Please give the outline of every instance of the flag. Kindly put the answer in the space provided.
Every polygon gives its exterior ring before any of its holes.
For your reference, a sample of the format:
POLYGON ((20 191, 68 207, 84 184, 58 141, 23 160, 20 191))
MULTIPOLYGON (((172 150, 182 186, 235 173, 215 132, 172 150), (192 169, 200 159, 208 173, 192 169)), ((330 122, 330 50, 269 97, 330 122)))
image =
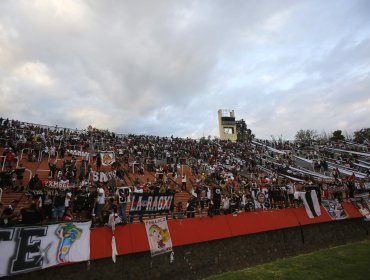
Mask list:
POLYGON ((192 196, 197 197, 198 196, 197 193, 196 193, 194 188, 192 188, 191 191, 191 195, 194 195, 192 196))
POLYGON ((110 214, 107 226, 110 226, 112 230, 112 240, 111 244, 112 250, 112 259, 115 264, 116 262, 116 257, 118 254, 116 245, 115 234, 115 227, 116 223, 120 222, 121 221, 120 217, 119 217, 115 215, 117 214, 113 213, 111 214, 110 214))
POLYGON ((102 161, 102 165, 105 166, 112 165, 115 161, 115 153, 111 151, 102 151, 101 150, 100 155, 102 161))
POLYGON ((320 206, 317 195, 315 190, 310 190, 312 191, 304 192, 299 192, 299 196, 302 200, 307 214, 309 217, 309 218, 313 218, 321 215, 321 211, 320 206))
POLYGON ((0 268, 0 277, 5 276, 33 271, 64 263, 68 263, 85 261, 90 259, 90 233, 91 221, 82 223, 74 222, 69 222, 56 224, 13 227, 0 228, 1 241, 0 268))
POLYGON ((145 221, 145 226, 147 234, 149 245, 151 252, 151 256, 153 256, 169 252, 172 252, 172 242, 166 218, 162 217, 163 218, 159 218, 145 221))
POLYGON ((322 200, 322 204, 325 209, 328 213, 330 217, 334 220, 346 219, 348 216, 345 210, 342 206, 337 199, 333 199, 335 200, 322 200))
POLYGON ((116 257, 118 254, 117 250, 116 243, 114 235, 113 234, 112 240, 112 244, 111 242, 112 248, 112 259, 115 264, 116 262, 116 257))

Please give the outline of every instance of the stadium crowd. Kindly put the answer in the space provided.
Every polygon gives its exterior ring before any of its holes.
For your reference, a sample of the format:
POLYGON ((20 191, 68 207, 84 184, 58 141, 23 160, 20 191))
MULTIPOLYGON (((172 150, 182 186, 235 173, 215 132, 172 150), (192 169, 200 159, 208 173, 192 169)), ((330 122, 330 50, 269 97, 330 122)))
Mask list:
MULTIPOLYGON (((109 223, 113 215, 118 223, 131 223, 135 218, 127 209, 134 194, 175 195, 186 193, 186 201, 177 200, 166 215, 175 219, 190 218, 199 215, 210 215, 233 214, 243 211, 262 211, 268 209, 280 209, 300 206, 301 202, 297 196, 296 192, 312 189, 316 190, 319 198, 328 199, 334 198, 341 202, 353 197, 357 193, 369 191, 370 169, 359 166, 357 170, 366 172, 364 178, 358 178, 354 172, 350 175, 342 175, 338 168, 329 172, 327 161, 334 160, 338 164, 346 164, 353 168, 358 161, 356 155, 337 154, 321 148, 315 149, 311 146, 305 147, 298 143, 290 142, 264 141, 236 143, 204 138, 197 140, 186 138, 137 135, 119 135, 111 132, 90 127, 84 130, 49 127, 0 118, 0 146, 3 152, 1 160, 2 171, 0 178, 1 192, 21 192, 27 199, 27 205, 17 211, 18 200, 13 200, 9 206, 0 204, 0 225, 29 224, 54 221, 63 221, 92 219, 95 225, 103 225, 109 223), (322 177, 298 171, 292 173, 287 167, 294 166, 300 169, 295 159, 295 154, 312 161, 312 171, 323 175, 322 177), (103 151, 114 151, 115 161, 107 167, 103 165, 103 151), (27 163, 36 163, 34 175, 28 181, 25 177, 27 163), (46 161, 48 165, 47 176, 41 177, 40 164, 46 161)), ((143 220, 143 215, 138 214, 139 221, 143 220)), ((331 143, 327 144, 331 147, 338 147, 331 143)))

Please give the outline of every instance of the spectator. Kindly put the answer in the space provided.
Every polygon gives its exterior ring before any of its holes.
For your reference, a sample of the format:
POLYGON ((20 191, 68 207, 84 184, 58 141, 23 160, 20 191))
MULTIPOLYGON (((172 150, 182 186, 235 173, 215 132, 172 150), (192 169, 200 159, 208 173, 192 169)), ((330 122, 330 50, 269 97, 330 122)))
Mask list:
POLYGON ((131 201, 129 199, 131 191, 132 190, 128 187, 125 187, 117 189, 116 194, 116 198, 118 202, 118 214, 121 219, 122 222, 126 223, 127 221, 126 212, 126 208, 127 202, 131 201))
POLYGON ((76 192, 76 195, 73 208, 74 213, 76 213, 77 217, 75 217, 79 220, 85 219, 88 218, 89 202, 89 194, 85 186, 84 185, 81 189, 76 192))
POLYGON ((19 187, 21 187, 23 183, 24 174, 25 172, 25 168, 22 163, 15 169, 16 178, 17 182, 16 183, 16 191, 23 191, 23 189, 19 187))
POLYGON ((6 151, 5 160, 5 167, 10 170, 12 169, 12 166, 15 159, 15 155, 12 149, 13 148, 9 148, 7 152, 6 151))
POLYGON ((100 152, 98 152, 98 154, 96 156, 96 167, 98 172, 100 172, 102 164, 102 160, 100 152))
POLYGON ((10 226, 15 225, 13 224, 17 223, 17 219, 19 214, 15 210, 19 202, 17 201, 19 200, 13 200, 8 207, 5 208, 1 214, 0 219, 0 224, 10 226))
POLYGON ((99 222, 101 224, 103 224, 103 221, 102 210, 105 204, 105 192, 102 186, 99 186, 97 190, 97 195, 98 195, 96 199, 96 204, 95 213, 97 217, 96 223, 97 222, 99 222))
POLYGON ((71 209, 67 208, 69 209, 66 209, 64 214, 63 217, 63 221, 69 222, 73 220, 73 215, 71 209))
POLYGON ((40 189, 42 185, 42 183, 38 176, 38 174, 35 174, 31 179, 28 184, 28 190, 33 190, 40 189))
POLYGON ((187 180, 186 175, 183 175, 182 178, 182 191, 186 191, 187 189, 187 180))
POLYGON ((42 221, 42 217, 41 213, 37 207, 37 203, 34 201, 32 201, 29 207, 25 208, 22 208, 20 213, 22 218, 21 223, 24 224, 34 224, 41 223, 42 221))
POLYGON ((62 220, 64 215, 65 209, 65 204, 66 196, 64 191, 60 191, 55 197, 54 195, 54 200, 52 212, 53 212, 53 217, 56 221, 61 220, 62 220))

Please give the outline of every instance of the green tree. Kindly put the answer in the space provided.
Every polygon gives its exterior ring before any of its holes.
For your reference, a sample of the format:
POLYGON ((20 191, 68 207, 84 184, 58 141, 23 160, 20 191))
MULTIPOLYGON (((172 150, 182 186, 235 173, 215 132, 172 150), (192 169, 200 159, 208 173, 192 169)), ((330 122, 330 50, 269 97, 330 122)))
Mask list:
POLYGON ((335 130, 330 138, 330 140, 335 141, 343 141, 345 138, 343 134, 342 136, 342 131, 340 130, 336 130, 336 132, 335 130))
POLYGON ((236 121, 236 125, 237 141, 240 142, 251 141, 256 136, 252 133, 251 129, 248 129, 246 123, 244 119, 243 119, 236 121))
POLYGON ((370 142, 370 128, 363 128, 359 130, 354 132, 354 138, 356 142, 361 143, 362 143, 367 140, 367 142, 370 142))
POLYGON ((312 130, 310 129, 304 130, 302 129, 298 131, 297 132, 295 136, 295 140, 299 142, 308 143, 309 143, 317 139, 318 135, 316 130, 312 130))

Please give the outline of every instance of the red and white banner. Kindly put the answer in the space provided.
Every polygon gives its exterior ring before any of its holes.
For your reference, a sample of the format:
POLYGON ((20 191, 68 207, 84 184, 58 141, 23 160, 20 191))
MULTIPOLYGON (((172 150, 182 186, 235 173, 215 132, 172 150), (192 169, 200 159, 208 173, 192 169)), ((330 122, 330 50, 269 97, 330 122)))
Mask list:
POLYGON ((62 181, 52 180, 43 180, 42 182, 44 187, 46 188, 53 189, 65 190, 70 189, 73 187, 70 183, 69 180, 62 181))
POLYGON ((169 252, 172 252, 172 242, 166 218, 162 217, 157 219, 149 220, 145 221, 145 226, 151 254, 153 256, 169 252))
POLYGON ((102 151, 101 150, 100 155, 102 161, 102 165, 105 166, 112 165, 115 161, 115 153, 112 151, 102 151))
POLYGON ((90 232, 91 222, 83 223, 67 223, 47 225, 20 227, 16 227, 0 228, 1 251, 0 258, 0 277, 18 274, 45 268, 62 263, 78 262, 90 259, 90 232))

